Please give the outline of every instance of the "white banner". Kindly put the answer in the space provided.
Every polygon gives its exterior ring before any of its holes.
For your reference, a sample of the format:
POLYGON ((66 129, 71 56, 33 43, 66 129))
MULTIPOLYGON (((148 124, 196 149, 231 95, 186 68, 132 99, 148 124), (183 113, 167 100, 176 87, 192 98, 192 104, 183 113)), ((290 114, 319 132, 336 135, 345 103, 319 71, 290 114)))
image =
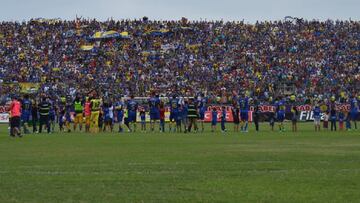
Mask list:
POLYGON ((9 123, 9 114, 7 113, 0 113, 0 123, 9 123))
MULTIPOLYGON (((314 119, 313 111, 301 111, 298 118, 299 121, 313 121, 314 119)), ((321 116, 321 120, 324 120, 324 117, 325 113, 321 113, 320 116, 321 116)))

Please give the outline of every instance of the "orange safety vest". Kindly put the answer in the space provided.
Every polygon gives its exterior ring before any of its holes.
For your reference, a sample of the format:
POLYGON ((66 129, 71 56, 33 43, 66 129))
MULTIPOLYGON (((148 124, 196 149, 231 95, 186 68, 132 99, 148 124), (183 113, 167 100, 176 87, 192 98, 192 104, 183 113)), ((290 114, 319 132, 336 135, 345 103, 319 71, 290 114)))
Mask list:
POLYGON ((90 116, 91 114, 91 108, 90 107, 91 103, 90 102, 86 102, 85 104, 84 113, 85 111, 85 116, 90 116))

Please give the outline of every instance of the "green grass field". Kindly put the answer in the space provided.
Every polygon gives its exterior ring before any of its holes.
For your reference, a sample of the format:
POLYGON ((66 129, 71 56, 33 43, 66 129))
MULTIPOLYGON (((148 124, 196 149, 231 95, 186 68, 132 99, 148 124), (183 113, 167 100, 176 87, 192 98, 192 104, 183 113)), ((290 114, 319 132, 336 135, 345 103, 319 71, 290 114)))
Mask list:
MULTIPOLYGON (((171 202, 360 202, 360 131, 342 132, 314 132, 312 123, 299 125, 300 132, 294 133, 288 131, 284 133, 270 132, 268 125, 264 123, 260 127, 264 130, 258 133, 252 130, 246 134, 229 132, 224 134, 207 132, 194 134, 146 133, 105 133, 94 135, 82 133, 60 133, 36 135, 32 134, 22 138, 10 138, 7 134, 7 125, 0 125, 0 202, 171 202)), ((232 124, 228 124, 228 128, 232 128, 232 124)))

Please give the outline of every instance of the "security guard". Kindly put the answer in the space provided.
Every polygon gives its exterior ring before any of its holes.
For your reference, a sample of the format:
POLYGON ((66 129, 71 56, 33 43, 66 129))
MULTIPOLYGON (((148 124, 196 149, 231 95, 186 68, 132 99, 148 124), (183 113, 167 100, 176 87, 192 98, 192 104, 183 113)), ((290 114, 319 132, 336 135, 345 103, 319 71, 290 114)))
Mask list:
POLYGON ((49 118, 50 106, 49 102, 48 102, 46 97, 44 97, 43 96, 42 101, 39 105, 40 122, 39 127, 39 133, 43 132, 42 131, 42 126, 45 124, 47 128, 47 132, 50 133, 50 127, 49 118))
POLYGON ((80 97, 76 97, 75 101, 74 102, 75 116, 73 130, 75 131, 77 127, 77 124, 79 124, 79 128, 81 132, 82 128, 83 118, 83 103, 80 99, 80 97))

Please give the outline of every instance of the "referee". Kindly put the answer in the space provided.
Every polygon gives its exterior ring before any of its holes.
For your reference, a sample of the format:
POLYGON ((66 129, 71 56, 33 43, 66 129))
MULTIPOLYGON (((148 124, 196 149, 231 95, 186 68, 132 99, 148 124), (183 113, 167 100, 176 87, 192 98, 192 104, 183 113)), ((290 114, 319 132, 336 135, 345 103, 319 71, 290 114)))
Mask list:
POLYGON ((47 131, 50 135, 50 128, 49 117, 50 105, 45 96, 44 98, 43 96, 42 101, 39 105, 40 122, 39 129, 39 133, 43 132, 42 131, 42 126, 46 123, 47 131))
POLYGON ((192 97, 189 101, 188 109, 187 112, 187 116, 189 120, 188 132, 191 132, 191 129, 194 124, 194 130, 196 133, 198 129, 197 124, 198 113, 197 110, 198 109, 193 98, 192 97))

